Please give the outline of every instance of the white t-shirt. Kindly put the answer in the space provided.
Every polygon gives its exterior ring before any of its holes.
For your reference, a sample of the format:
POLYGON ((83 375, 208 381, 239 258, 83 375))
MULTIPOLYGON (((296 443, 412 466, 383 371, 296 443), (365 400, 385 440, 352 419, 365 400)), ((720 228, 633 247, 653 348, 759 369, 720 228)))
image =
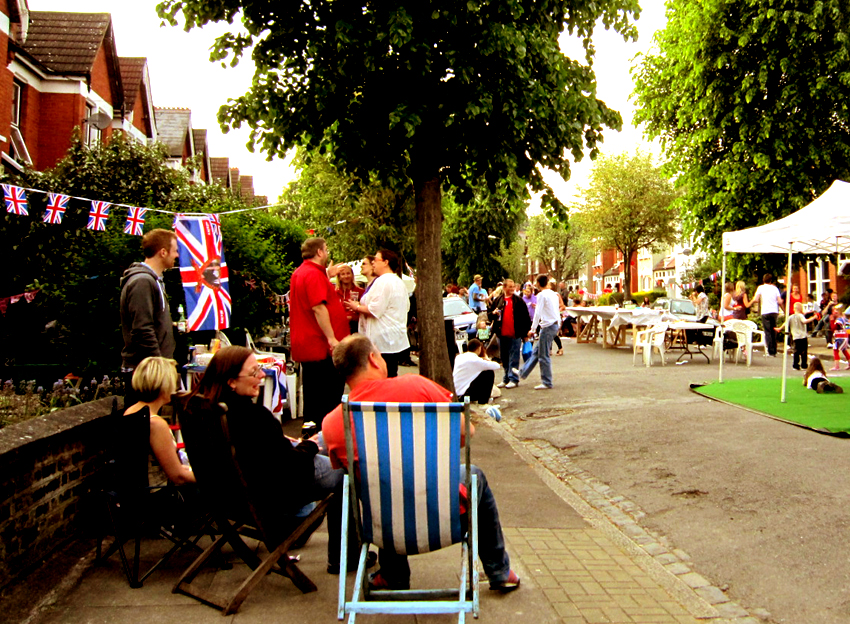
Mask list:
POLYGON ((410 347, 407 335, 407 315, 409 308, 409 298, 403 281, 394 273, 387 273, 376 278, 368 291, 361 297, 361 303, 367 307, 374 318, 361 315, 359 330, 371 340, 380 353, 398 353, 410 347))
POLYGON ((453 376, 455 391, 458 396, 462 396, 467 390, 472 382, 482 371, 489 370, 496 370, 500 369, 500 364, 482 358, 472 352, 467 352, 456 356, 454 365, 453 376))
POLYGON ((547 327, 553 324, 560 322, 559 297, 555 292, 545 287, 537 296, 537 305, 534 311, 534 316, 531 328, 532 332, 536 330, 538 326, 543 327, 547 327))
POLYGON ((812 373, 812 374, 808 379, 807 384, 807 388, 812 389, 812 385, 815 379, 822 378, 826 378, 824 374, 819 371, 816 371, 812 373))
POLYGON ((772 284, 762 284, 757 289, 754 298, 758 298, 760 302, 760 315, 779 314, 779 303, 781 296, 777 287, 772 284))

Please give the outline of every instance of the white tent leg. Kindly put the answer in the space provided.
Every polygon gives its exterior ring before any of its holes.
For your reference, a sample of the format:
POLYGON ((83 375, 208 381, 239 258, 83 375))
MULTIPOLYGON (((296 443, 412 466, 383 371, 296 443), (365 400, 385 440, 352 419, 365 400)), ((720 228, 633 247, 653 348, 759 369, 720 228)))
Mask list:
MULTIPOLYGON (((722 260, 721 285, 721 303, 722 303, 722 299, 725 293, 726 281, 726 255, 724 250, 722 260)), ((723 340, 724 336, 721 335, 719 367, 719 375, 718 382, 723 384, 723 368, 725 356, 725 353, 723 349, 723 340)), ((730 305, 735 302, 730 301, 730 305)), ((721 314, 722 316, 722 305, 721 306, 721 314)), ((723 320, 721 316, 721 322, 723 320)))
POLYGON ((787 274, 786 281, 786 305, 785 326, 786 324, 784 343, 785 347, 783 355, 782 367, 781 396, 781 402, 785 404, 786 400, 787 361, 789 346, 790 324, 790 296, 792 288, 792 266, 793 244, 789 245, 787 274))

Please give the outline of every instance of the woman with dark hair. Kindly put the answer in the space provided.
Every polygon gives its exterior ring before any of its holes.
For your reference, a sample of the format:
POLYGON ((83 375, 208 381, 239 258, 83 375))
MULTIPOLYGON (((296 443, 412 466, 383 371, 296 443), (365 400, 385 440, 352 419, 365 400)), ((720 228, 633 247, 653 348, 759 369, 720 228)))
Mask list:
MULTIPOLYGON (((300 441, 285 437, 281 425, 268 409, 253 402, 265 375, 251 349, 239 346, 231 346, 222 349, 213 357, 199 383, 186 399, 187 411, 200 400, 225 404, 227 408, 229 434, 251 498, 259 515, 275 525, 275 531, 284 530, 284 525, 292 523, 303 507, 334 492, 338 492, 328 510, 328 573, 337 574, 339 569, 342 471, 332 469, 328 457, 318 454, 318 437, 300 441)), ((360 548, 355 544, 349 544, 349 552, 358 553, 360 548)))

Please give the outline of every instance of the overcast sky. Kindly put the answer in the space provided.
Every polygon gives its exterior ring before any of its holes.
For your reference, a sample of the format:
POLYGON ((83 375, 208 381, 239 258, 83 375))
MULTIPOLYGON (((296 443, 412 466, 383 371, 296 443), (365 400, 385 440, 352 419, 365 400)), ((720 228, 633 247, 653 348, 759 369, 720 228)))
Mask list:
MULTIPOLYGON (((246 92, 250 85, 253 69, 249 61, 234 68, 221 68, 220 64, 209 62, 209 49, 215 37, 226 29, 218 25, 187 33, 177 27, 161 27, 155 11, 157 0, 29 0, 30 10, 38 11, 108 12, 112 14, 117 49, 119 56, 143 56, 148 58, 154 102, 158 107, 184 107, 192 109, 193 128, 207 129, 211 156, 229 156, 231 165, 239 168, 241 173, 254 176, 255 192, 275 201, 285 184, 293 178, 294 173, 281 159, 268 162, 261 153, 251 154, 245 146, 248 140, 247 128, 222 134, 216 120, 216 112, 225 102, 246 92)), ((600 29, 594 38, 596 49, 595 67, 600 99, 624 115, 624 129, 622 133, 605 132, 604 152, 611 154, 634 150, 641 142, 640 133, 631 126, 633 108, 628 100, 632 86, 629 70, 632 56, 648 47, 653 32, 664 25, 663 0, 644 0, 644 10, 638 24, 640 35, 638 43, 625 44, 619 36, 600 29)), ((576 187, 586 184, 590 161, 586 159, 574 166, 571 182, 564 184, 556 174, 546 178, 562 201, 570 202, 576 187)))

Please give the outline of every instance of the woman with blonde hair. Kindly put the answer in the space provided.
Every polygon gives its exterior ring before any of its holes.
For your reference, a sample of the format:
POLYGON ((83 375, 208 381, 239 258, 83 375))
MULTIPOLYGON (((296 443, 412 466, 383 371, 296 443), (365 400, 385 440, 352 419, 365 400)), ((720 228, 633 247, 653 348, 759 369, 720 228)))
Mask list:
POLYGON ((747 297, 747 289, 744 281, 737 281, 735 292, 732 298, 733 303, 732 308, 732 317, 738 320, 746 320, 748 315, 748 309, 751 307, 752 303, 747 297))
POLYGON ((192 469, 183 464, 178 456, 175 439, 167 422, 158 415, 160 408, 171 401, 171 397, 177 389, 178 377, 175 360, 161 357, 146 357, 135 369, 132 379, 132 386, 139 401, 125 409, 124 417, 145 412, 149 418, 150 430, 149 441, 150 447, 160 466, 170 481, 176 485, 196 482, 192 469))
POLYGON ((724 293, 721 299, 720 313, 721 323, 734 318, 733 301, 735 293, 735 285, 731 282, 727 282, 724 289, 724 293))

